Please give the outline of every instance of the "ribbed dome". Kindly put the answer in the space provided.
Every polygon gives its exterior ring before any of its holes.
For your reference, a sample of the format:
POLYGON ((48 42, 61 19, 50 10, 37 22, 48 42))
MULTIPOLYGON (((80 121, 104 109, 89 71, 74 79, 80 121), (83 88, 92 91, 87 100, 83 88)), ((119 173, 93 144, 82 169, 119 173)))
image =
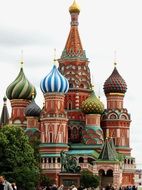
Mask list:
POLYGON ((104 110, 104 106, 103 104, 99 99, 99 97, 98 99, 93 91, 92 93, 82 104, 82 111, 86 114, 102 114, 104 110))
MULTIPOLYGON (((22 99, 31 100, 32 98, 32 90, 33 88, 35 92, 36 91, 33 85, 29 82, 25 76, 24 71, 23 73, 23 68, 21 68, 19 73, 16 79, 7 87, 6 94, 8 98, 8 99, 12 100, 10 99, 22 99)), ((35 95, 36 97, 36 92, 35 95)))
POLYGON ((55 65, 54 65, 50 73, 41 81, 40 86, 41 89, 43 93, 52 92, 58 92, 65 93, 67 92, 69 88, 69 84, 67 79, 60 73, 55 65))
POLYGON ((127 89, 127 85, 123 78, 121 76, 118 72, 116 67, 115 67, 112 73, 109 78, 105 81, 104 86, 104 90, 105 94, 110 93, 125 93, 127 89))
POLYGON ((69 7, 69 12, 72 13, 80 13, 80 9, 75 0, 74 0, 73 4, 69 7))
POLYGON ((26 107, 25 111, 25 115, 28 116, 39 117, 40 116, 41 108, 36 104, 34 100, 32 100, 32 102, 26 107))

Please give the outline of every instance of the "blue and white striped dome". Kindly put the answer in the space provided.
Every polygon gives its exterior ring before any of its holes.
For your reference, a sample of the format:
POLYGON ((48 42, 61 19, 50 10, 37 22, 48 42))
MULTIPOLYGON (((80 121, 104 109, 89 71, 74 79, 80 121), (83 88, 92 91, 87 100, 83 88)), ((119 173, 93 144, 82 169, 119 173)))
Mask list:
POLYGON ((40 86, 41 89, 43 93, 52 92, 58 92, 65 93, 67 92, 69 88, 69 84, 67 79, 59 72, 57 67, 55 66, 57 65, 54 65, 50 73, 41 81, 40 86))

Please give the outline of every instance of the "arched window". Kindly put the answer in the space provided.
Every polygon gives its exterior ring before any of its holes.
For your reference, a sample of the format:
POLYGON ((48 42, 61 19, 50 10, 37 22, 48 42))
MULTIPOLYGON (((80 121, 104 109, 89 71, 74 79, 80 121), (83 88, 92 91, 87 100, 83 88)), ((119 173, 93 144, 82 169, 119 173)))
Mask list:
POLYGON ((53 159, 53 163, 55 163, 55 156, 53 159))
POLYGON ((84 85, 82 84, 81 83, 79 87, 81 88, 84 88, 84 85))
POLYGON ((69 83, 69 88, 73 88, 73 84, 71 83, 69 83))
POLYGON ((69 126, 68 131, 68 139, 71 139, 71 130, 69 126))
POLYGON ((88 158, 88 163, 92 165, 93 165, 93 161, 95 161, 91 158, 88 158))
POLYGON ((107 176, 112 177, 113 175, 113 171, 112 170, 108 170, 107 172, 107 176))
POLYGON ((75 126, 72 131, 74 141, 75 140, 77 139, 77 133, 78 135, 77 130, 77 128, 75 126))
POLYGON ((105 176, 105 172, 102 168, 100 171, 99 169, 99 176, 105 176))
POLYGON ((51 158, 48 158, 48 163, 51 163, 51 158))
POLYGON ((69 100, 67 104, 67 109, 70 110, 72 109, 72 101, 69 100))
POLYGON ((57 163, 60 163, 60 158, 58 156, 57 161, 57 163))
POLYGON ((79 131, 79 140, 81 143, 82 139, 82 128, 80 126, 79 131))
POLYGON ((51 144, 52 142, 52 133, 50 133, 50 140, 49 140, 51 144))
POLYGON ((126 158, 124 161, 125 165, 127 162, 126 158))
POLYGON ((84 163, 84 158, 83 157, 79 157, 79 163, 84 163))
POLYGON ((115 114, 111 114, 110 117, 110 119, 116 119, 116 115, 115 114))

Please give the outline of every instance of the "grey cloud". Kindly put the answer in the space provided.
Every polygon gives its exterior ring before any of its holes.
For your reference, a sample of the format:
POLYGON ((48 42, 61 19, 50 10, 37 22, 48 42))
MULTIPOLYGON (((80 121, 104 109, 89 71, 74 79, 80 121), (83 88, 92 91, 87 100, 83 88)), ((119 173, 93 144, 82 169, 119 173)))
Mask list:
POLYGON ((46 34, 42 32, 38 31, 19 30, 10 28, 0 29, 0 45, 1 47, 5 47, 10 46, 10 47, 21 46, 38 45, 45 45, 54 43, 54 39, 50 37, 50 34, 46 34))

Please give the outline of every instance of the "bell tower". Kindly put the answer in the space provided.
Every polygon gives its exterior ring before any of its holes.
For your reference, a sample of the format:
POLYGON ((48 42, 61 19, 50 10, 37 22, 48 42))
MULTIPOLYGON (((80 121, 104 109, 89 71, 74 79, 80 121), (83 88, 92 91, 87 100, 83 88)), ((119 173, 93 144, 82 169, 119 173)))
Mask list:
POLYGON ((62 74, 68 79, 69 83, 69 90, 65 97, 65 108, 67 111, 68 116, 69 120, 68 124, 69 132, 69 141, 74 142, 80 142, 80 132, 84 126, 85 124, 85 117, 80 108, 83 101, 86 100, 92 91, 90 87, 91 87, 90 70, 88 66, 89 62, 84 50, 83 49, 81 41, 79 34, 78 27, 79 21, 78 23, 78 18, 80 11, 80 9, 75 0, 74 0, 73 4, 69 7, 69 11, 71 16, 71 26, 68 38, 65 47, 59 60, 59 68, 62 74))

